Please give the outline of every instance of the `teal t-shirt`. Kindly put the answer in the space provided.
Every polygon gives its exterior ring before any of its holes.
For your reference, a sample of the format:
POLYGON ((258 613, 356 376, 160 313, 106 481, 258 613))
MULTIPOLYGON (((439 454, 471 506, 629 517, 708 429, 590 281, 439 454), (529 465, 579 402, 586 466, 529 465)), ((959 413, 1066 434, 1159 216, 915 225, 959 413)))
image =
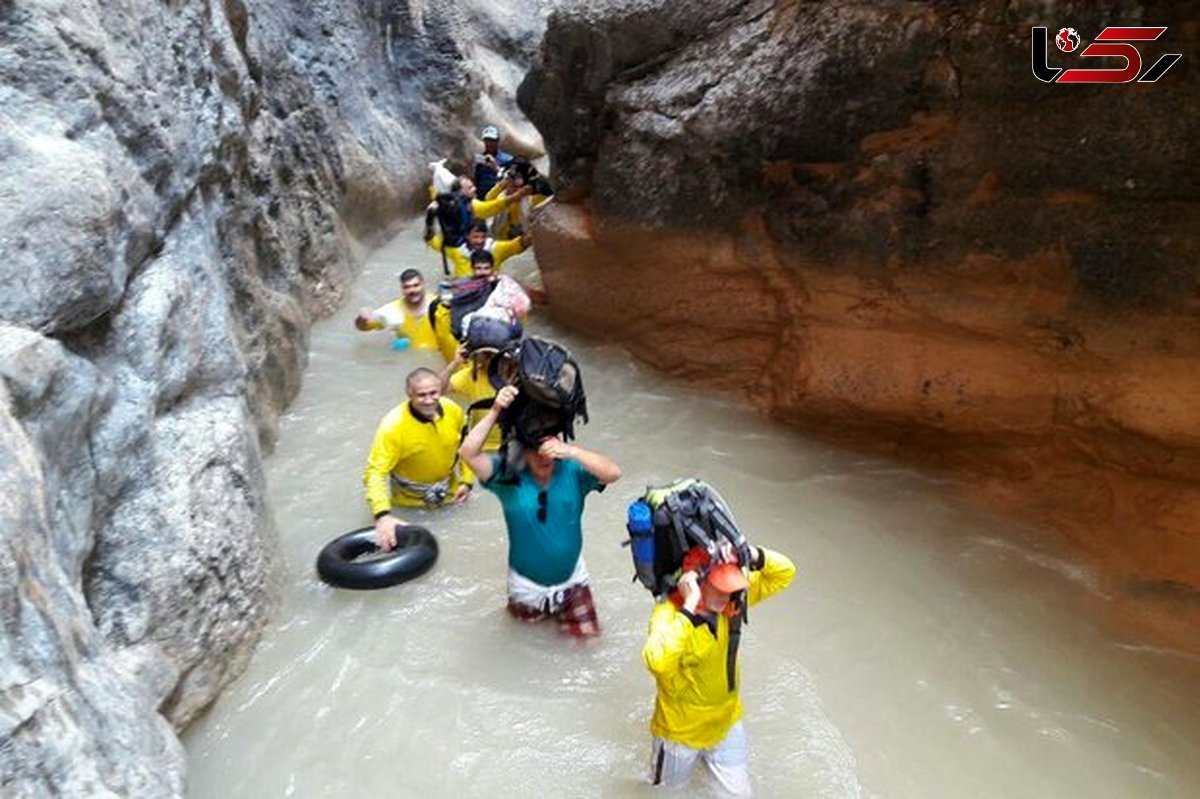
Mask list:
POLYGON ((581 523, 585 497, 590 492, 603 490, 604 486, 575 460, 563 459, 556 461, 550 482, 544 490, 527 470, 522 469, 514 476, 499 477, 500 457, 492 456, 493 475, 483 486, 497 496, 501 504, 507 527, 509 542, 509 567, 528 579, 545 586, 560 584, 571 576, 582 550, 582 534, 581 523), (541 520, 538 511, 544 507, 545 511, 541 520))

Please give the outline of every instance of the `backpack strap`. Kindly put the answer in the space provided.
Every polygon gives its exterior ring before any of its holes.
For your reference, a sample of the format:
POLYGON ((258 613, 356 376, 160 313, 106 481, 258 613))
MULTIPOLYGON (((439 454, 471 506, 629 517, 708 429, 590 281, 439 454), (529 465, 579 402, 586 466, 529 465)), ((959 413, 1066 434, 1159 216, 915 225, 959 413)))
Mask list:
POLYGON ((689 550, 688 541, 688 535, 681 521, 682 515, 677 492, 665 496, 662 503, 666 509, 674 535, 674 539, 679 552, 684 555, 689 550))
POLYGON ((746 602, 744 596, 739 603, 740 607, 739 612, 729 620, 729 633, 730 637, 726 660, 727 682, 729 693, 736 691, 736 660, 740 642, 742 625, 746 618, 746 602))
POLYGON ((490 397, 488 398, 480 399, 470 404, 465 410, 465 414, 468 416, 473 412, 479 410, 488 410, 492 408, 496 397, 490 397))
POLYGON ((744 565, 748 564, 750 560, 750 551, 748 543, 736 523, 727 505, 715 488, 706 485, 704 514, 710 528, 710 533, 714 539, 723 539, 728 541, 734 548, 740 563, 744 565))

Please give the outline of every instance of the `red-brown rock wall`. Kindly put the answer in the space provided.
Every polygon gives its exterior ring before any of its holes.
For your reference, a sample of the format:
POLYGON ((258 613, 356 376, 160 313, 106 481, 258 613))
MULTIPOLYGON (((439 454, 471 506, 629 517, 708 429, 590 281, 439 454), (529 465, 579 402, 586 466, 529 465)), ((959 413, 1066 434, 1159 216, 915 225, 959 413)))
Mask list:
POLYGON ((898 265, 884 278, 838 273, 797 260, 772 240, 761 220, 750 218, 737 234, 649 230, 597 220, 586 202, 549 208, 537 230, 538 256, 554 316, 598 337, 620 340, 641 358, 673 374, 740 397, 800 429, 963 475, 967 489, 1022 518, 1060 530, 1101 569, 1108 590, 1125 599, 1152 600, 1146 607, 1175 635, 1193 636, 1200 580, 1200 325, 1195 314, 1079 309, 1067 257, 1060 251, 1041 252, 1016 261, 976 253, 955 264, 898 265))
MULTIPOLYGON (((1062 532, 1100 568, 1114 597, 1145 599, 1195 642, 1200 622, 1200 152, 1199 17, 1195 4, 1090 2, 847 2, 612 0, 562 5, 551 17, 538 64, 521 87, 518 98, 545 138, 561 191, 536 228, 537 251, 553 313, 572 326, 626 343, 637 355, 669 372, 733 394, 802 429, 960 474, 971 491, 1025 518, 1062 532), (1075 27, 1086 46, 1108 25, 1166 26, 1160 41, 1138 43, 1144 69, 1166 52, 1184 54, 1157 83, 1074 85, 1041 82, 1033 73, 1033 28, 1075 27)), ((1048 67, 1120 67, 1120 59, 1085 58, 1048 45, 1048 67)))

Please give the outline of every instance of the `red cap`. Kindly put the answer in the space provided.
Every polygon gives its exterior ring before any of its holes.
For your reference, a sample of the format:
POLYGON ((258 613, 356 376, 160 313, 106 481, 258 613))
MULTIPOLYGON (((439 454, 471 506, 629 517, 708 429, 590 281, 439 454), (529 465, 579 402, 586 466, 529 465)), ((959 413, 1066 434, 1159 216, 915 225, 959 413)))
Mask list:
MULTIPOLYGON (((707 582, 723 593, 732 594, 748 588, 748 580, 739 565, 735 562, 720 563, 707 572, 707 582)), ((695 571, 700 572, 711 563, 711 558, 703 547, 695 546, 685 554, 682 565, 684 571, 695 571)))
POLYGON ((748 588, 748 581, 742 570, 736 563, 726 562, 718 565, 709 572, 707 580, 716 589, 727 594, 732 594, 748 588))

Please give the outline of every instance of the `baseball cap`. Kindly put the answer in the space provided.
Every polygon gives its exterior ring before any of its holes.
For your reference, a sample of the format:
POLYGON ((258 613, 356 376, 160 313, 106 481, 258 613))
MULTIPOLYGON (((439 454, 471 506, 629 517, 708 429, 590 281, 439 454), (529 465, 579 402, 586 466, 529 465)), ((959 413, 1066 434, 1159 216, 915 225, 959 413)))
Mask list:
POLYGON ((479 137, 483 140, 491 139, 494 140, 499 140, 500 136, 498 130, 495 126, 489 125, 483 128, 479 137))
POLYGON ((727 562, 719 564, 709 571, 707 580, 716 589, 727 594, 732 594, 748 588, 748 581, 742 570, 736 563, 727 562))
MULTIPOLYGON (((706 581, 719 591, 730 594, 748 588, 748 581, 739 565, 735 562, 720 563, 713 567, 707 569, 706 581)), ((710 565, 711 559, 707 551, 702 546, 693 546, 684 556, 682 564, 682 571, 695 571, 703 573, 706 567, 710 565)))

